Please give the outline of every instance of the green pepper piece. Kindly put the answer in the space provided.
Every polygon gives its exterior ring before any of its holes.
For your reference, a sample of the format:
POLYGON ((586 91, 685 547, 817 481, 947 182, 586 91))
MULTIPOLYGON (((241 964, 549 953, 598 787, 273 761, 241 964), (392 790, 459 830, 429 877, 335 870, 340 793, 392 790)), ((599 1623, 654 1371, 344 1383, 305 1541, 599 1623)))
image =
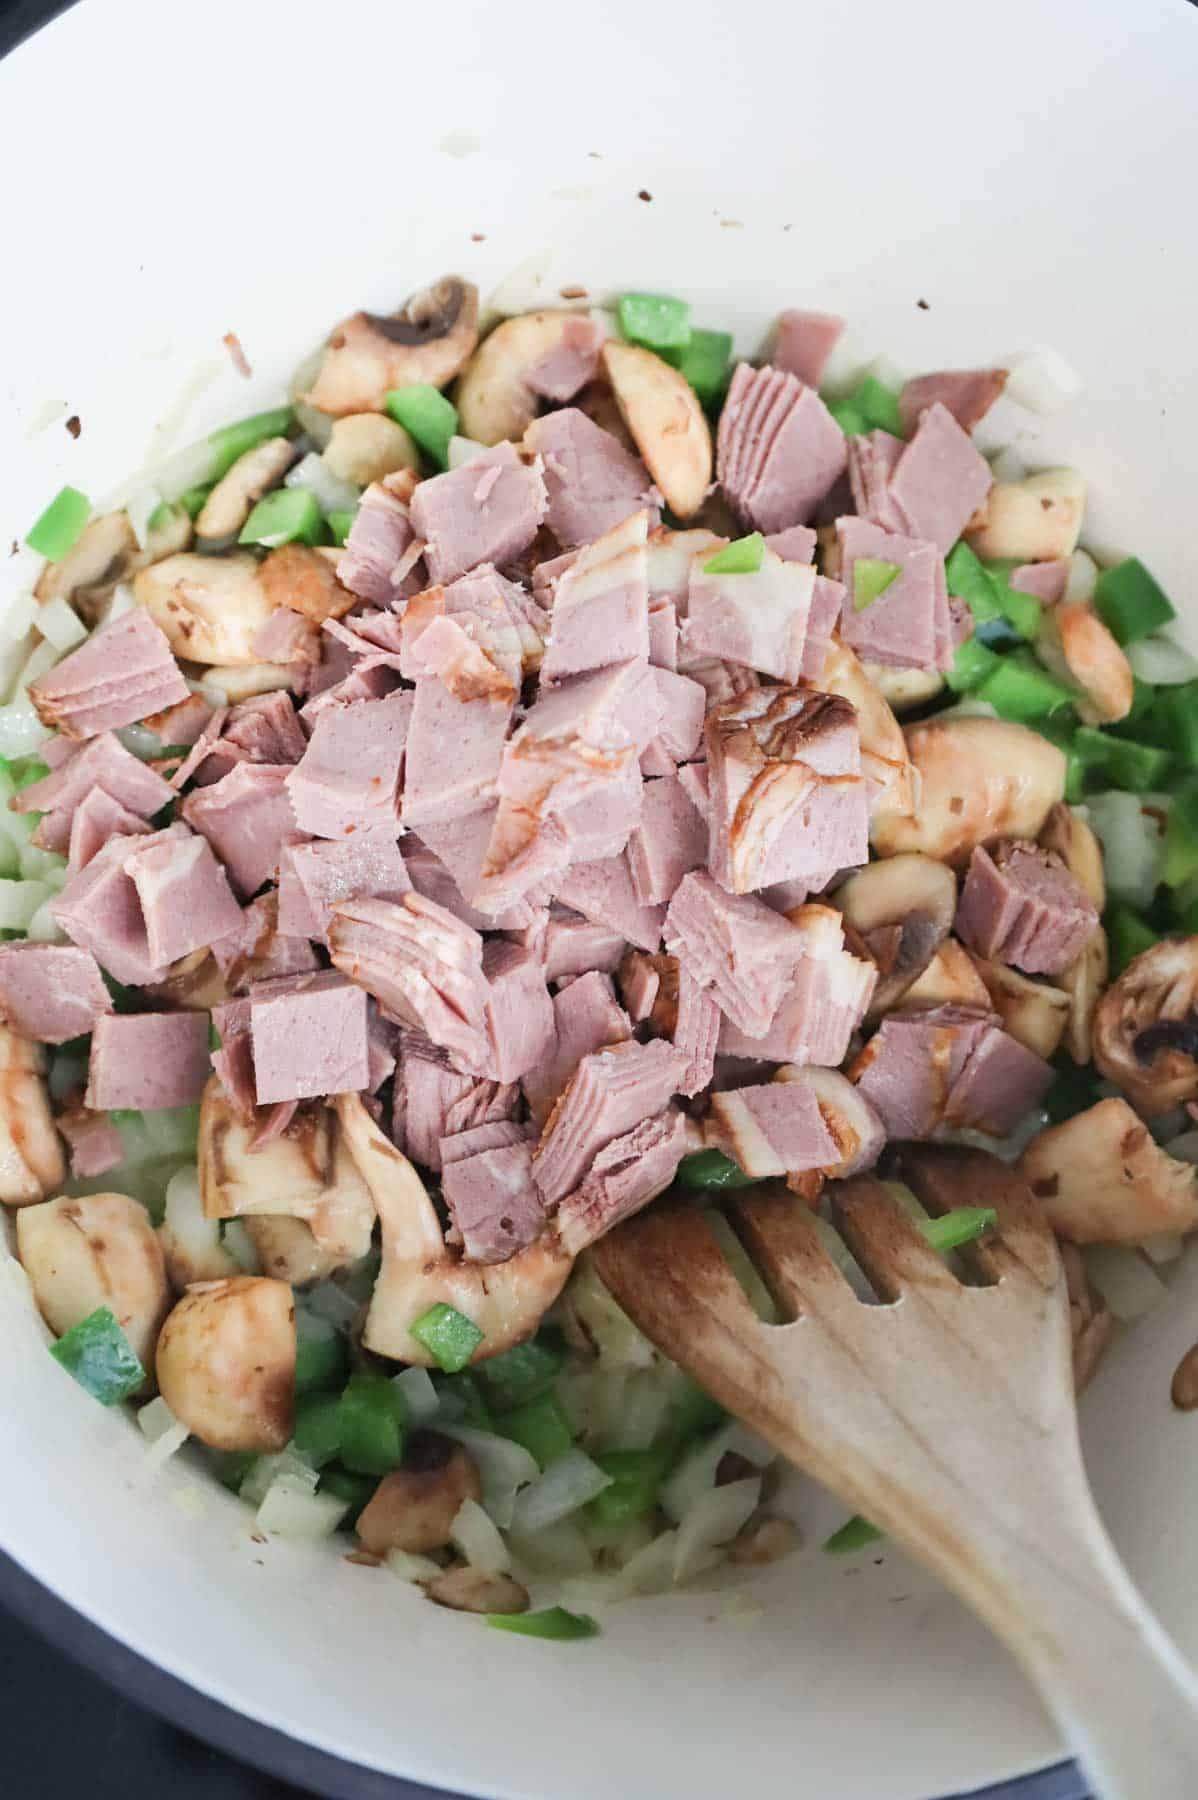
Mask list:
POLYGON ((828 411, 840 427, 845 436, 863 435, 869 428, 865 417, 853 398, 850 397, 828 403, 828 411))
POLYGON ((997 1211, 988 1208, 962 1207, 953 1209, 941 1216, 919 1221, 919 1229, 931 1247, 942 1254, 974 1241, 997 1225, 997 1211))
POLYGON ((597 1523, 607 1526, 618 1526, 645 1515, 656 1505, 661 1486, 675 1459, 676 1451, 672 1445, 661 1445, 647 1449, 605 1452, 595 1458, 599 1467, 612 1478, 612 1483, 589 1503, 588 1512, 597 1523))
POLYGON ((689 303, 671 297, 645 293, 626 293, 617 301, 617 316, 622 334, 629 342, 641 345, 656 352, 685 349, 691 337, 689 303))
POLYGON ((544 1393, 536 1399, 502 1414, 496 1421, 495 1429, 498 1434, 519 1443, 532 1454, 542 1470, 572 1447, 574 1438, 570 1423, 561 1402, 554 1393, 544 1393))
POLYGON ((1164 837, 1164 851, 1161 878, 1165 886, 1175 889, 1182 886, 1198 875, 1198 793, 1189 792, 1176 795, 1170 805, 1164 837))
POLYGON ((688 1375, 671 1409, 671 1432, 676 1441, 683 1442, 706 1433, 723 1422, 727 1415, 719 1403, 688 1375))
POLYGON ((332 1494, 349 1505, 350 1511, 342 1522, 340 1530, 352 1530, 359 1514, 372 1498, 378 1486, 377 1480, 359 1473, 355 1473, 338 1464, 325 1466, 320 1475, 318 1491, 332 1494))
POLYGON ((346 542, 357 516, 356 509, 352 511, 346 510, 333 510, 326 515, 334 545, 343 546, 346 542))
POLYGON ((107 1307, 100 1307, 66 1332, 50 1348, 50 1353, 84 1389, 103 1405, 110 1406, 130 1398, 145 1384, 146 1372, 112 1311, 107 1307))
POLYGON ((703 407, 713 406, 727 386, 733 343, 732 334, 693 328, 685 348, 664 351, 665 359, 678 369, 695 392, 703 407))
POLYGON ((1075 751, 1088 766, 1100 769, 1109 780, 1110 785, 1133 792, 1147 792, 1159 789, 1172 761, 1171 751, 1127 738, 1111 736, 1095 727, 1079 726, 1073 737, 1075 751))
POLYGON ((550 1390, 560 1373, 563 1361, 562 1354, 539 1337, 479 1363, 475 1377, 492 1408, 501 1413, 536 1399, 550 1390))
POLYGON ((190 487, 179 496, 179 502, 193 521, 197 518, 216 482, 209 482, 190 487))
POLYGON ((495 1427, 476 1374, 471 1371, 447 1377, 434 1375, 433 1380, 438 1394, 441 1416, 445 1423, 457 1423, 479 1429, 493 1431, 495 1427))
POLYGON ((64 486, 46 508, 27 533, 25 541, 29 547, 52 563, 60 562, 76 544, 87 524, 91 513, 91 504, 82 492, 71 486, 64 486))
POLYGON ((331 1322, 301 1307, 296 1308, 297 1349, 295 1379, 296 1396, 337 1389, 345 1377, 348 1365, 348 1353, 344 1339, 331 1322))
POLYGON ((863 612, 877 600, 897 579, 902 571, 900 566, 883 560, 860 556, 853 564, 853 581, 852 604, 855 613, 863 612))
POLYGON ((340 1451, 340 1397, 329 1393, 311 1393, 297 1400, 293 1434, 294 1445, 314 1467, 320 1467, 336 1458, 340 1451))
POLYGON ((1120 644, 1125 645, 1149 636, 1176 617, 1176 609, 1139 558, 1130 557, 1113 567, 1101 570, 1096 580, 1094 598, 1096 609, 1104 622, 1120 644))
POLYGON ((823 1547, 825 1552, 835 1555, 850 1554, 882 1538, 884 1534, 860 1515, 855 1515, 827 1540, 823 1547))
POLYGON ((756 532, 739 539, 734 540, 703 564, 704 573, 719 574, 740 574, 757 572, 762 564, 765 546, 763 534, 756 532))
MULTIPOLYGON (((247 417, 220 428, 209 435, 207 442, 213 456, 212 467, 213 483, 226 473, 240 457, 267 439, 289 435, 296 423, 295 414, 290 405, 247 417)), ((187 494, 195 495, 199 489, 190 489, 187 494)), ((187 496, 182 497, 190 512, 187 496)))
POLYGON ((957 647, 953 669, 946 672, 946 683, 952 691, 960 693, 968 692, 975 688, 998 668, 1000 657, 972 635, 957 647))
POLYGON ((555 1641, 570 1641, 593 1637, 599 1634, 599 1625, 592 1616, 570 1612, 559 1605, 542 1611, 519 1614, 486 1613, 487 1624, 493 1628, 521 1635, 555 1641))
POLYGON ((347 1468, 356 1473, 382 1476, 400 1465, 403 1459, 405 1410, 402 1394, 386 1376, 364 1371, 351 1375, 340 1397, 338 1419, 341 1459, 347 1468))
POLYGON ((1093 1105, 1097 1099, 1094 1074, 1089 1066, 1078 1066, 1070 1062, 1059 1069, 1054 1081, 1041 1102, 1051 1124, 1060 1123, 1093 1105))
POLYGON ((384 403, 390 416, 403 427, 423 450, 443 469, 448 467, 448 444, 458 429, 458 416, 456 408, 438 389, 427 384, 414 384, 387 392, 384 403))
POLYGON ((1111 961, 1116 974, 1120 974, 1134 958, 1160 941, 1160 935, 1133 909, 1124 905, 1114 905, 1108 909, 1105 922, 1111 961))
POLYGON ((313 544, 323 541, 327 529, 315 496, 307 488, 277 488, 255 504, 238 538, 239 543, 273 549, 294 541, 313 544))
POLYGON ((897 393, 870 374, 864 378, 850 396, 850 400, 864 420, 867 428, 881 429, 900 438, 904 436, 903 424, 897 393))
POLYGON ((737 1163, 716 1148, 684 1156, 679 1162, 675 1178, 677 1185, 695 1191, 737 1188, 752 1184, 753 1178, 746 1175, 737 1163))
POLYGON ((465 1315, 445 1303, 437 1303, 408 1327, 411 1335, 431 1353, 438 1366, 446 1373, 455 1374, 466 1367, 484 1336, 483 1332, 465 1315))
POLYGON ((981 623, 999 618, 1001 614, 994 582, 985 567, 968 544, 961 540, 952 549, 945 560, 946 583, 951 596, 964 600, 977 622, 981 623))
POLYGON ((1157 707, 1168 734, 1168 740, 1188 769, 1198 767, 1198 680, 1177 686, 1154 691, 1157 707))
POLYGON ((1001 718, 1026 723, 1047 717, 1073 703, 1074 693, 1044 669, 1029 652, 1015 651, 1001 658, 998 666, 976 687, 977 696, 991 703, 1001 718))

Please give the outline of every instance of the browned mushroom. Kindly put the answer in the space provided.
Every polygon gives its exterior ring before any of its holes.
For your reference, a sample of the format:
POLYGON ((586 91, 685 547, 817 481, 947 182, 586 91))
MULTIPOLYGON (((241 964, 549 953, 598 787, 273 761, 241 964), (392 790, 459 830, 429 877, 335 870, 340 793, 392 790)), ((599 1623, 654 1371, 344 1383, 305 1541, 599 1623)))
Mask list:
POLYGON ((384 1477, 357 1521, 357 1535, 365 1548, 380 1555, 393 1548, 412 1553, 423 1553, 449 1545, 454 1519, 466 1499, 480 1500, 482 1489, 479 1473, 464 1447, 433 1431, 414 1432, 407 1445, 403 1466, 384 1477))
POLYGON ((1183 939, 1162 941, 1135 958, 1099 1000, 1092 1027, 1093 1060, 1103 1076, 1119 1085, 1140 1111, 1154 1117, 1198 1096, 1198 935, 1183 939))
POLYGON ((259 1277, 240 1276, 192 1286, 165 1320, 157 1345, 157 1373, 161 1393, 173 1413, 201 1442, 219 1450, 282 1451, 292 1434, 296 1348, 295 1313, 292 1291, 286 1283, 259 1277))
POLYGON ((385 316, 361 311, 341 322, 331 334, 319 371, 306 400, 314 409, 337 416, 383 411, 387 391, 418 383, 442 388, 462 370, 474 350, 478 335, 478 290, 458 276, 449 276, 412 296, 395 314, 385 316))
POLYGON ((869 1014, 877 1017, 894 1005, 926 969, 951 930, 957 903, 957 883, 950 868, 920 853, 907 853, 873 863, 850 878, 831 896, 847 923, 853 926, 880 971, 869 1014))
POLYGON ((1173 1158, 1155 1144, 1146 1126, 1125 1100, 1113 1098, 1102 1101, 1058 1125, 1048 1127, 1032 1139, 1017 1165, 1057 1235, 1077 1244, 1093 1243, 1139 1245, 1156 1236, 1190 1232, 1198 1223, 1198 1179, 1194 1167, 1173 1158))

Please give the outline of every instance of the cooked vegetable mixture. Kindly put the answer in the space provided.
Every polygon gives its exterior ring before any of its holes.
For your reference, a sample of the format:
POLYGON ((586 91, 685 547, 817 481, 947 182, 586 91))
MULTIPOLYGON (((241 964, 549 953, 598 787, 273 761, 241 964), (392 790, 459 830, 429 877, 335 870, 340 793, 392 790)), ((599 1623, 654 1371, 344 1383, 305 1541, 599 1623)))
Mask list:
MULTIPOLYGON (((103 1405, 132 1402, 156 1460, 192 1441, 268 1534, 354 1537, 356 1553, 501 1628, 560 1642, 592 1634, 593 1618, 529 1599, 663 1591, 722 1562, 765 1563, 795 1548, 797 1531, 770 1507, 773 1453, 655 1350, 601 1286, 588 1247, 669 1188, 701 1209, 763 1319, 782 1316, 720 1210, 723 1192, 759 1181, 786 1185, 860 1292, 863 1280, 826 1213, 830 1183, 882 1163, 895 1139, 958 1139, 1015 1160, 1063 1245, 1080 1387, 1116 1328, 1154 1303, 1198 1204, 1198 666, 1167 633, 1175 608, 1138 559, 1101 569, 1083 549, 1084 477, 981 454, 974 428, 1042 398, 1037 368, 940 371, 891 386, 875 368, 821 395, 841 320, 788 311, 758 363, 672 297, 625 293, 611 312, 538 311, 480 331, 477 289, 451 276, 385 317, 361 311, 338 324, 287 405, 216 431, 115 512, 65 487, 27 533, 45 567, 4 624, 0 718, 0 1198, 14 1209, 16 1247, 63 1368, 103 1405)), ((895 1186, 937 1250, 951 1257, 995 1223, 969 1200, 936 1219, 895 1186)), ((846 1554, 877 1535, 857 1519, 825 1546, 846 1554)))

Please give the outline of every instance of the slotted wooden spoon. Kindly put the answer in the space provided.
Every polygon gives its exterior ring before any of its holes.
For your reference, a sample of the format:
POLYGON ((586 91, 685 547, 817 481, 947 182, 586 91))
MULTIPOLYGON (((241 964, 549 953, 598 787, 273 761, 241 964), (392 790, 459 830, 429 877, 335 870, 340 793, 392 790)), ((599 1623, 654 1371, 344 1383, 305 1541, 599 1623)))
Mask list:
POLYGON ((1054 1239, 1025 1185, 994 1157, 953 1147, 917 1146, 904 1153, 902 1175, 933 1215, 963 1204, 996 1208, 997 1234, 966 1252, 982 1286, 962 1284, 880 1180, 863 1176, 837 1185, 832 1195, 838 1228, 884 1305, 863 1304, 825 1249, 804 1206, 785 1190, 753 1189, 729 1201, 729 1219, 790 1323, 769 1326, 757 1318, 698 1209, 670 1201, 627 1222, 593 1249, 601 1278, 646 1335, 759 1434, 909 1550, 970 1605, 1018 1658, 1101 1792, 1111 1800, 1194 1800, 1198 1793, 1198 1680, 1139 1595, 1106 1534, 1089 1490, 1078 1443, 1065 1278, 1054 1239))

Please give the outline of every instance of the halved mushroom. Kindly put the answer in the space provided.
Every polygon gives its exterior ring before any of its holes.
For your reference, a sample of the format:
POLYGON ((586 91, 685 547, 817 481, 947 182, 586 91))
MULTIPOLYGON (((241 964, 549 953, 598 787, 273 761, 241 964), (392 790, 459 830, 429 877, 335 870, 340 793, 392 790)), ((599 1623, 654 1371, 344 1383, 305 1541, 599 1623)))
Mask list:
POLYGON ((1049 560, 1070 556, 1077 547, 1086 501, 1086 481, 1078 471, 1068 468, 1054 468, 1030 475, 1016 483, 995 482, 980 511, 979 521, 968 528, 963 536, 978 556, 986 560, 1013 558, 1020 562, 1049 560))
POLYGON ((500 322, 482 342, 459 380, 455 396, 462 435, 489 446, 508 439, 518 442, 539 411, 539 397, 528 380, 537 365, 561 347, 569 324, 578 321, 578 313, 566 310, 540 310, 521 314, 500 322))
POLYGON ((164 632, 177 656, 202 664, 245 666, 258 664, 253 645, 258 633, 268 620, 274 608, 259 579, 257 559, 247 551, 221 556, 180 553, 138 572, 132 584, 135 600, 146 608, 164 632))
POLYGON ((182 1010, 207 1011, 226 1002, 231 998, 225 978, 209 949, 205 947, 188 954, 172 965, 163 981, 146 985, 143 992, 168 1007, 182 1010))
POLYGON ((342 321, 330 335, 316 379, 304 400, 315 409, 336 416, 383 411, 387 391, 418 383, 442 388, 464 368, 477 342, 478 288, 456 276, 450 276, 413 295, 396 313, 384 316, 361 311, 342 321))
POLYGON ((875 1017, 892 1007, 926 968, 951 931, 957 903, 957 885, 953 873, 945 865, 919 853, 908 853, 870 864, 839 887, 830 898, 847 922, 853 926, 880 972, 868 1015, 875 1017))
POLYGON ((44 1074, 47 1059, 41 1046, 0 1024, 0 1200, 9 1206, 26 1207, 42 1201, 66 1179, 66 1165, 62 1142, 55 1126, 44 1074))
POLYGON ((508 1574, 490 1574, 466 1564, 452 1568, 428 1583, 426 1590, 429 1599, 445 1607, 476 1613, 521 1613, 527 1610, 529 1603, 528 1591, 508 1574))
POLYGON ((1046 1060, 1051 1059, 1064 1036, 1070 1013, 1070 998, 1061 988, 1032 979, 1006 964, 988 960, 975 954, 972 961, 983 983, 990 1002, 1008 1034, 1046 1060))
POLYGON ((1198 935, 1182 939, 1165 940, 1135 957, 1098 1003, 1093 1022, 1093 1058, 1101 1074, 1124 1090, 1138 1110, 1152 1117, 1198 1097, 1198 935))
MULTIPOLYGON (((840 1153, 840 1160, 817 1173, 828 1179, 839 1179, 867 1170, 875 1165, 886 1143, 885 1129, 879 1117, 860 1090, 839 1071, 834 1069, 783 1064, 772 1078, 778 1082, 803 1082, 814 1092, 822 1118, 840 1153)), ((787 1176, 788 1185, 807 1196, 804 1176, 787 1176)))
POLYGON ((682 374, 652 352, 634 344, 610 341, 602 347, 602 362, 620 411, 641 456, 669 508, 680 519, 689 518, 700 508, 712 479, 713 451, 710 428, 694 390, 682 374))
POLYGON ((247 521, 255 503, 279 482, 298 455, 297 446, 285 437, 278 436, 260 442, 237 459, 212 489, 194 523, 197 539, 213 543, 235 538, 247 521))
POLYGON ((916 792, 911 762, 903 731, 886 700, 868 678, 854 653, 834 637, 826 655, 819 681, 819 690, 846 698, 857 711, 862 770, 870 791, 871 831, 876 833, 885 820, 906 818, 914 808, 916 792))
POLYGON ((902 1005, 930 1007, 949 1004, 988 1008, 990 1003, 986 988, 968 953, 960 942, 950 936, 939 948, 926 969, 902 996, 902 1005))
POLYGON ((60 1336, 101 1307, 109 1308, 147 1371, 153 1366, 155 1344, 171 1301, 162 1251, 144 1206, 123 1194, 112 1192, 77 1198, 62 1197, 21 1210, 16 1223, 18 1252, 40 1311, 53 1331, 60 1336))
POLYGON ((207 1082, 201 1104, 198 1152, 199 1177, 205 1212, 211 1218, 278 1216, 305 1221, 320 1249, 335 1259, 335 1266, 361 1258, 370 1249, 375 1213, 371 1192, 332 1109, 322 1104, 303 1104, 282 1134, 254 1150, 257 1122, 244 1120, 234 1108, 217 1076, 207 1082))
POLYGON ((308 1223, 301 1219, 280 1215, 251 1215, 242 1221, 256 1252, 261 1272, 299 1287, 324 1279, 355 1258, 344 1258, 322 1248, 308 1223))
POLYGON ((448 1546, 454 1520, 465 1499, 481 1500, 482 1483, 475 1465, 463 1447, 433 1430, 414 1433, 406 1447, 403 1467, 384 1477, 357 1521, 356 1532, 365 1549, 381 1555, 394 1548, 411 1553, 423 1553, 448 1546))
POLYGON ((1109 975, 1109 948, 1106 934, 1102 927, 1097 927, 1084 949, 1067 970, 1055 978, 1055 983, 1066 995, 1069 1001, 1069 1018, 1065 1045, 1074 1062, 1080 1065, 1091 1061, 1093 1024, 1097 1008, 1109 975))
POLYGON ((357 601, 357 596, 339 583, 335 567, 342 553, 338 551, 331 557, 318 549, 290 543, 275 549, 266 556, 259 567, 258 579, 273 608, 283 606, 302 615, 318 625, 328 618, 341 618, 357 601))
POLYGON ((912 711, 929 701, 942 691, 945 684, 943 675, 939 671, 900 667, 865 660, 862 664, 863 672, 896 715, 912 711))
POLYGON ((156 1365, 160 1393, 173 1413, 200 1441, 217 1450, 280 1452, 290 1439, 293 1424, 296 1353, 295 1307, 289 1285, 266 1278, 242 1276, 192 1286, 169 1314, 158 1338, 156 1365))
POLYGON ((1111 632, 1087 602, 1062 602, 1043 611, 1036 644, 1038 656, 1052 672, 1079 692, 1074 704, 1079 717, 1089 725, 1101 725, 1123 719, 1130 711, 1134 696, 1134 681, 1129 661, 1111 632))
POLYGON ((1052 807, 1037 840, 1042 846, 1057 853, 1101 913, 1105 909, 1106 893, 1103 855, 1100 842, 1090 825, 1069 806, 1063 803, 1052 807))
POLYGON ((1018 1162, 1019 1172, 1041 1204, 1055 1234, 1072 1242, 1138 1245, 1161 1234, 1185 1234, 1198 1224, 1198 1170, 1171 1157, 1155 1144, 1146 1126, 1124 1099, 1114 1098, 1102 1101, 1058 1125, 1047 1128, 1033 1138, 1018 1162))
POLYGON ((222 1243, 219 1221, 207 1216, 203 1209, 198 1178, 194 1171, 182 1170, 173 1175, 166 1188, 163 1224, 158 1228, 158 1239, 164 1255, 166 1271, 172 1287, 179 1293, 197 1282, 218 1280, 234 1276, 241 1272, 239 1265, 222 1243))
POLYGON ((917 811, 904 817, 887 811, 873 818, 873 840, 879 855, 887 856, 917 850, 956 867, 965 864, 975 847, 1001 836, 1036 838, 1051 808, 1063 799, 1066 769, 1065 753, 1038 733, 1022 725, 988 717, 960 716, 942 720, 932 719, 907 727, 903 736, 920 784, 917 811))
POLYGON ((341 480, 362 488, 400 470, 421 471, 420 451, 406 430, 387 415, 375 411, 345 416, 336 421, 322 455, 322 461, 332 474, 341 480))
POLYGON ((213 665, 202 670, 205 691, 219 697, 219 704, 231 706, 259 695, 291 688, 295 680, 295 665, 261 662, 232 665, 213 665))
POLYGON ((60 597, 70 599, 81 590, 107 589, 130 573, 139 550, 138 541, 125 511, 119 510, 90 520, 73 547, 61 560, 44 566, 35 588, 35 596, 40 602, 60 597))
POLYGON ((446 1303, 472 1320, 484 1335, 471 1360, 478 1363, 529 1338, 565 1283, 573 1263, 551 1230, 506 1262, 488 1265, 462 1261, 446 1243, 436 1210, 415 1169, 374 1122, 358 1094, 337 1096, 333 1102, 351 1152, 371 1191, 382 1223, 382 1264, 370 1306, 363 1338, 364 1348, 395 1360, 427 1367, 435 1363, 430 1351, 410 1334, 410 1325, 437 1303, 446 1303))

